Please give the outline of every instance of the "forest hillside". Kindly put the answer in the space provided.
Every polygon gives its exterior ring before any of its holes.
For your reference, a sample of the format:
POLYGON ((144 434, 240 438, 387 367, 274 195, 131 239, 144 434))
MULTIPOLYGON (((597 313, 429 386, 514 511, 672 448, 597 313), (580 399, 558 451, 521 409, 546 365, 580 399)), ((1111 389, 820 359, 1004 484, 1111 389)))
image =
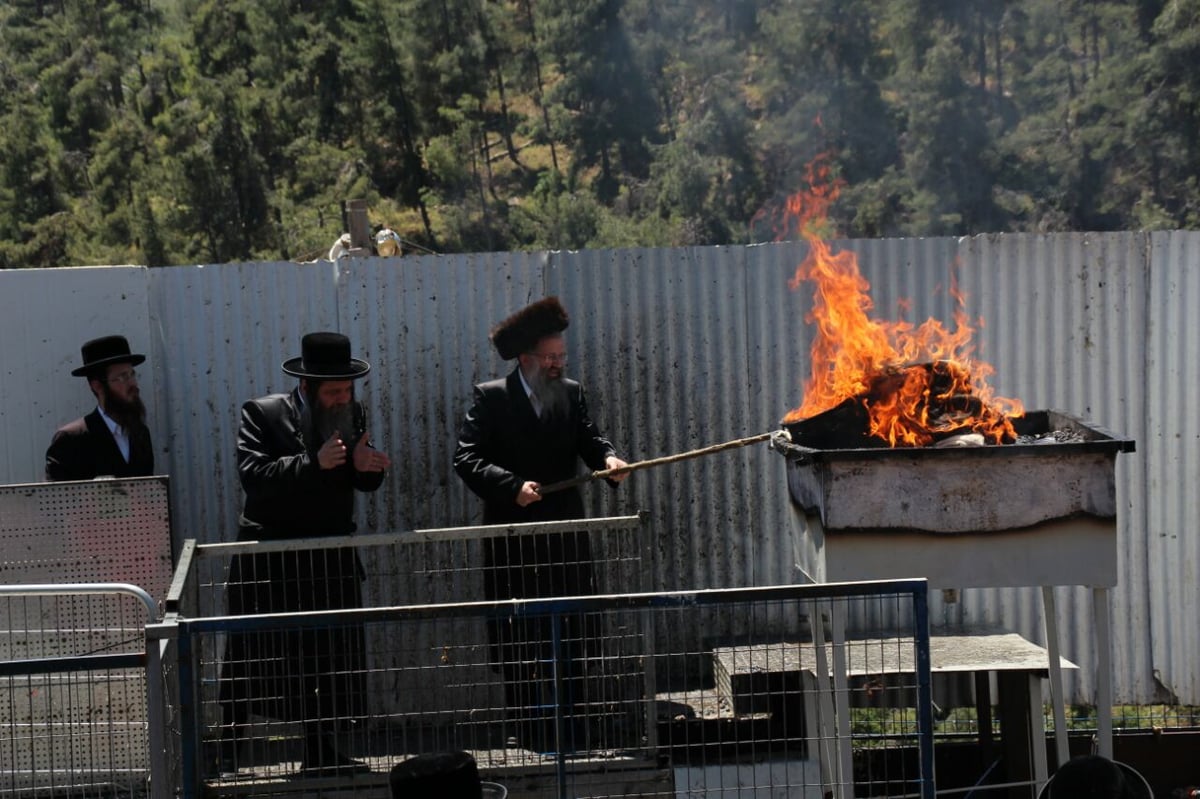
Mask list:
POLYGON ((804 187, 806 165, 822 155, 843 187, 831 218, 842 237, 933 236, 1012 231, 1104 231, 1200 227, 1200 0, 197 0, 8 0, 0 6, 0 267, 209 263, 320 258, 343 230, 343 201, 365 199, 373 225, 393 227, 415 251, 454 252, 749 243, 790 235, 770 222, 787 196, 804 187))

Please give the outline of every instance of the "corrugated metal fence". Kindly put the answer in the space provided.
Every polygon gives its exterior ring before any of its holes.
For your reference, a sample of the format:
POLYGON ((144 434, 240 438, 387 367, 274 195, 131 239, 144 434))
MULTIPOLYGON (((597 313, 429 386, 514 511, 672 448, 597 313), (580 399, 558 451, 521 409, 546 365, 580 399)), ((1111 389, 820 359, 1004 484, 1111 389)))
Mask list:
MULTIPOLYGON (((490 326, 526 302, 556 292, 572 314, 569 371, 587 386, 596 420, 627 460, 654 457, 770 430, 801 398, 812 332, 805 322, 810 292, 786 288, 806 245, 782 243, 747 247, 498 254, 163 268, 119 267, 0 272, 4 389, 0 423, 6 443, 0 481, 36 481, 53 427, 88 410, 91 401, 81 380, 69 376, 84 338, 123 331, 150 360, 141 368, 161 470, 170 473, 176 537, 232 541, 240 502, 233 451, 240 403, 250 397, 292 387, 278 365, 298 352, 301 334, 314 329, 340 329, 374 368, 359 390, 369 407, 371 438, 396 461, 383 490, 360 503, 360 529, 375 532, 477 523, 480 509, 450 469, 457 426, 470 398, 470 384, 508 372, 486 341, 490 326)), ((953 319, 952 270, 974 323, 978 355, 997 370, 990 382, 999 395, 1020 398, 1029 409, 1058 408, 1136 440, 1138 450, 1117 462, 1122 582, 1114 593, 1116 694, 1119 701, 1200 701, 1200 644, 1196 522, 1200 461, 1200 422, 1193 403, 1200 386, 1200 271, 1200 232, 1171 232, 848 241, 834 246, 856 251, 880 318, 953 319)), ((648 511, 655 527, 652 586, 660 590, 765 585, 792 581, 790 523, 782 459, 763 445, 642 472, 614 492, 600 483, 585 489, 593 516, 648 511)), ((933 604, 934 620, 1000 623, 1042 640, 1037 590, 966 591, 956 605, 933 604)), ((1085 667, 1072 689, 1081 700, 1091 695, 1090 593, 1073 589, 1060 597, 1064 654, 1085 667)))

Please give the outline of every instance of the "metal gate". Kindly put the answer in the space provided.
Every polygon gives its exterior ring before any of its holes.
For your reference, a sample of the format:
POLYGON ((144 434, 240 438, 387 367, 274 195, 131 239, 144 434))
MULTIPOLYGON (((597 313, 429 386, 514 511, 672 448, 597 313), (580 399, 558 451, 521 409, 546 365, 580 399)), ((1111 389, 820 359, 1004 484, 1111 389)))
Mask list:
POLYGON ((124 796, 145 793, 149 776, 163 789, 170 782, 167 728, 171 709, 163 689, 174 679, 160 660, 161 648, 146 649, 146 626, 158 618, 157 603, 165 597, 172 575, 168 478, 152 477, 0 486, 0 668, 0 794, 50 796, 91 792, 124 796))
POLYGON ((164 741, 161 670, 151 667, 145 651, 145 625, 156 621, 156 603, 146 592, 136 586, 113 584, 0 586, 0 745, 6 767, 0 774, 0 794, 48 796, 101 793, 119 796, 141 796, 148 792, 152 771, 158 771, 158 782, 166 782, 162 758, 152 757, 150 741, 164 741))
POLYGON ((293 796, 333 790, 364 797, 387 797, 391 769, 418 754, 469 751, 485 779, 505 786, 510 797, 824 797, 851 797, 863 782, 921 796, 933 796, 928 623, 924 580, 663 593, 621 591, 623 581, 636 580, 647 535, 639 516, 613 519, 210 546, 186 545, 167 623, 177 641, 183 796, 293 796), (488 562, 480 542, 560 533, 572 525, 588 532, 596 571, 593 595, 481 600, 488 562), (303 574, 288 561, 326 569, 338 550, 357 552, 366 574, 367 598, 404 597, 404 604, 225 615, 225 598, 249 573, 232 565, 236 557, 257 557, 254 583, 274 586, 303 574), (875 615, 906 619, 906 628, 886 638, 835 640, 825 632, 829 618, 867 604, 876 606, 875 615), (889 757, 878 757, 872 729, 853 722, 865 702, 910 708, 889 732, 889 757), (343 760, 333 769, 313 760, 313 749, 324 734, 336 742, 343 760), (362 647, 362 657, 312 657, 334 648, 362 647), (871 663, 890 676, 876 680, 871 663))

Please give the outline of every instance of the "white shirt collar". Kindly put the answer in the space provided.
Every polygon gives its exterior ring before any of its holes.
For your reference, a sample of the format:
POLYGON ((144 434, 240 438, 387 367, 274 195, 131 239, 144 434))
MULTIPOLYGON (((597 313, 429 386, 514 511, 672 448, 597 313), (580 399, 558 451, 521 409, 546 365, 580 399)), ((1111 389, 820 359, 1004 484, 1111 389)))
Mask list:
POLYGON ((120 431, 123 432, 123 428, 105 412, 104 408, 100 406, 96 407, 109 430, 115 435, 120 431))
POLYGON ((527 397, 533 395, 533 390, 530 385, 527 381, 524 375, 522 370, 518 367, 518 372, 520 379, 522 385, 526 393, 527 397))
POLYGON ((96 407, 113 437, 124 459, 128 463, 130 459, 130 445, 128 433, 125 429, 108 415, 102 407, 98 406, 96 407))

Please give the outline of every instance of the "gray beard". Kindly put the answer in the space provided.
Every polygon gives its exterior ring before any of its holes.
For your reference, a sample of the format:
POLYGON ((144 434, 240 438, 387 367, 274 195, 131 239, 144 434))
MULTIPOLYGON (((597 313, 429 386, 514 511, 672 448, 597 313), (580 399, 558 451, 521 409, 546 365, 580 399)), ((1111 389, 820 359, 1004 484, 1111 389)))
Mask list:
POLYGON ((322 409, 314 402, 307 402, 302 417, 303 429, 311 432, 315 440, 309 443, 317 450, 336 433, 349 448, 354 442, 355 437, 353 405, 347 404, 331 409, 322 409))
POLYGON ((537 396, 542 407, 542 420, 566 418, 569 411, 569 394, 562 378, 554 379, 547 379, 543 371, 539 369, 532 379, 528 380, 530 387, 537 396))

